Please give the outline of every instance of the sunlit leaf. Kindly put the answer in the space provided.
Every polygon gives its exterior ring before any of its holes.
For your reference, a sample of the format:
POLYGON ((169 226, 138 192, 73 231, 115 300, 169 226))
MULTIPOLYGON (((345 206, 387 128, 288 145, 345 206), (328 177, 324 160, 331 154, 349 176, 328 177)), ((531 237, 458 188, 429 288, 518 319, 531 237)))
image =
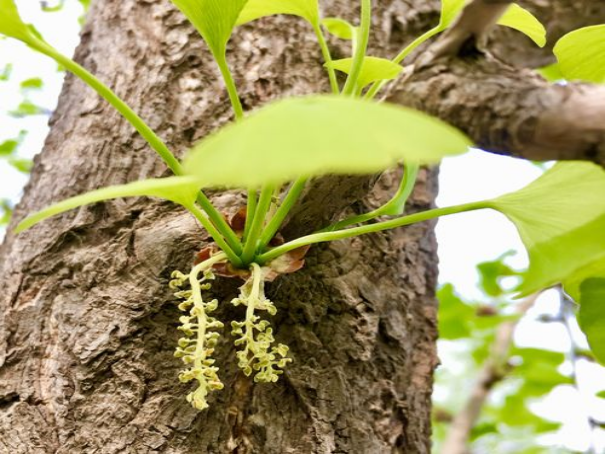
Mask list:
POLYGON ((24 100, 19 104, 17 108, 8 112, 9 115, 17 118, 36 115, 50 114, 51 112, 49 110, 37 105, 32 102, 28 100, 24 100))
POLYGON ((421 164, 435 163, 445 156, 464 153, 471 143, 460 131, 439 120, 417 111, 393 105, 374 103, 358 99, 327 95, 282 100, 260 109, 242 121, 229 125, 198 144, 189 154, 185 162, 186 172, 196 176, 204 186, 259 187, 264 184, 285 182, 296 178, 327 174, 364 174, 376 172, 393 166, 399 161, 421 164))
POLYGON ((605 83, 605 25, 597 25, 579 29, 571 32, 561 38, 554 47, 554 52, 558 60, 561 72, 567 80, 580 80, 598 83, 605 83))
POLYGON ((600 398, 605 399, 605 390, 599 392, 595 395, 600 398))
POLYGON ((33 163, 31 159, 19 158, 12 158, 7 162, 13 167, 17 170, 23 173, 30 173, 31 170, 33 166, 33 163))
POLYGON ((571 296, 574 301, 579 302, 580 300, 580 285, 587 279, 593 277, 605 278, 605 258, 591 263, 576 272, 564 281, 564 288, 566 293, 571 296))
POLYGON ((0 156, 6 156, 10 155, 14 153, 18 147, 20 143, 18 140, 14 139, 10 139, 0 143, 0 156))
POLYGON ((302 17, 314 26, 319 26, 319 17, 318 0, 248 0, 237 21, 238 25, 252 21, 262 17, 281 14, 293 15, 302 17))
POLYGON ((23 90, 38 90, 42 88, 43 86, 43 82, 41 78, 35 77, 37 78, 32 78, 25 80, 20 83, 20 88, 23 90))
POLYGON ((327 29, 329 33, 341 39, 348 40, 353 40, 356 35, 356 27, 347 21, 339 18, 326 18, 321 21, 322 25, 327 29))
POLYGON ((530 266, 520 290, 525 295, 566 280, 579 270, 605 257, 605 171, 597 165, 586 162, 560 162, 531 184, 519 191, 497 198, 491 202, 493 207, 506 215, 516 226, 529 254, 530 266))
POLYGON ((546 43, 546 29, 538 19, 529 11, 516 4, 512 4, 503 15, 498 22, 498 24, 515 29, 525 34, 536 43, 539 47, 543 47, 546 43))
POLYGON ((536 71, 549 82, 555 82, 560 81, 565 79, 562 73, 558 63, 554 63, 547 66, 537 69, 536 71))
POLYGON ((239 15, 247 0, 171 0, 198 30, 210 48, 215 58, 219 58, 225 54, 227 42, 228 42, 239 15))
POLYGON ((84 194, 64 200, 40 211, 28 217, 17 226, 16 232, 23 231, 48 218, 81 206, 106 200, 116 198, 140 196, 157 197, 189 207, 194 203, 198 188, 196 181, 190 177, 171 177, 167 178, 144 180, 122 185, 108 187, 88 192, 84 194))
POLYGON ((472 332, 468 322, 475 314, 475 309, 463 301, 455 292, 454 288, 451 284, 447 284, 439 289, 437 296, 439 303, 439 339, 453 340, 470 337, 472 332))
POLYGON ((595 356, 601 363, 605 364, 605 278, 593 278, 585 280, 580 287, 580 309, 578 315, 578 321, 581 328, 587 338, 589 344, 595 356))
MULTIPOLYGON (((386 59, 374 57, 365 57, 358 80, 358 85, 362 88, 376 81, 383 80, 391 80, 396 78, 401 73, 403 67, 386 59)), ((326 66, 348 74, 352 68, 353 62, 353 58, 344 58, 346 59, 335 60, 326 64, 326 66)))
POLYGON ((7 81, 9 80, 12 73, 13 65, 9 63, 10 64, 6 64, 0 72, 0 81, 7 81))
POLYGON ((0 34, 3 34, 27 42, 31 40, 32 36, 30 29, 22 20, 20 16, 13 0, 0 0, 0 34))
POLYGON ((481 289, 489 296, 494 297, 498 297, 504 294, 505 291, 499 281, 504 277, 518 276, 520 273, 504 263, 504 260, 509 256, 514 255, 514 251, 509 251, 495 260, 479 263, 477 267, 480 276, 480 280, 479 284, 481 289))

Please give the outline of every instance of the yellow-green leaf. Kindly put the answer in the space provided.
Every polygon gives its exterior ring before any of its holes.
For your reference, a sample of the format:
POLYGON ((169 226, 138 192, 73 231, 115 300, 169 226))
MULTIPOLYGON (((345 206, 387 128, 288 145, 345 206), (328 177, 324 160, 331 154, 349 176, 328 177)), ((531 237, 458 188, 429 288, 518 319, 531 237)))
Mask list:
POLYGON ((519 191, 503 196, 491 201, 492 206, 506 215, 516 226, 529 254, 530 266, 520 290, 525 295, 564 281, 585 267, 605 257, 605 171, 599 166, 586 162, 562 162, 557 164, 534 182, 519 191))
POLYGON ((605 279, 605 259, 593 262, 577 271, 564 282, 564 288, 567 294, 571 296, 574 301, 579 302, 580 300, 580 285, 587 279, 597 277, 605 279))
POLYGON ((583 282, 580 288, 580 309, 578 315, 578 320, 580 327, 585 334, 592 351, 597 359, 603 364, 605 364, 605 278, 592 278, 583 282))
POLYGON ((347 40, 351 40, 355 39, 356 35, 356 27, 347 21, 339 18, 326 18, 321 21, 322 25, 327 29, 329 33, 341 39, 347 40))
MULTIPOLYGON (((403 67, 386 59, 374 57, 365 57, 362 66, 358 81, 358 85, 362 88, 376 81, 383 80, 391 80, 396 78, 402 71, 403 67)), ((325 65, 349 75, 353 62, 353 58, 344 58, 346 59, 335 60, 325 65)))
POLYGON ((243 9, 237 21, 238 25, 246 23, 263 17, 280 14, 295 15, 303 18, 314 26, 319 26, 319 15, 318 0, 249 0, 243 9))
POLYGON ((521 32, 528 36, 531 39, 540 47, 544 47, 546 43, 546 29, 538 19, 529 11, 516 4, 512 4, 498 22, 498 24, 512 28, 521 32))
POLYGON ((442 157, 465 152, 471 143, 460 131, 439 120, 417 111, 389 104, 379 104, 354 98, 327 95, 304 98, 292 98, 276 102, 257 111, 242 121, 229 125, 203 141, 192 150, 185 161, 187 174, 195 175, 204 186, 255 187, 270 183, 280 183, 298 178, 332 173, 345 174, 368 174, 391 167, 401 160, 411 164, 428 164, 438 162, 442 157))
POLYGON ((48 207, 24 219, 16 228, 16 232, 23 231, 48 218, 81 206, 110 199, 126 197, 141 196, 157 197, 189 207, 194 203, 198 190, 196 179, 189 177, 170 177, 168 178, 144 180, 131 183, 103 188, 64 200, 48 207))
POLYGON ((0 0, 0 33, 23 41, 28 42, 33 38, 32 34, 28 25, 23 22, 19 14, 16 6, 13 0, 0 0))
POLYGON ((460 12, 464 7, 467 0, 442 0, 442 4, 440 20, 438 27, 439 29, 444 30, 454 21, 460 12))
POLYGON ((171 0, 198 30, 210 48, 215 58, 219 58, 226 53, 226 47, 238 17, 248 0, 171 0))
POLYGON ((605 83, 605 25, 597 25, 579 29, 569 33, 561 38, 554 47, 554 52, 558 60, 561 72, 567 80, 580 80, 597 83, 605 83))

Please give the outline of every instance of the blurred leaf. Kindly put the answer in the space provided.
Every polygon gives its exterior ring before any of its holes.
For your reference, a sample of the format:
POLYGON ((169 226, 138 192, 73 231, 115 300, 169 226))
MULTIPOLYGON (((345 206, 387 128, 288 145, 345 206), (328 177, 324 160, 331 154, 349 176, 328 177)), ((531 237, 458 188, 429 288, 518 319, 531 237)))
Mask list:
POLYGON ((122 185, 108 187, 88 192, 84 194, 64 200, 48 207, 28 217, 19 223, 15 231, 21 232, 46 219, 81 206, 116 198, 141 196, 156 197, 171 201, 189 207, 194 203, 198 190, 197 182, 192 177, 170 177, 166 178, 144 180, 122 185))
POLYGON ((246 23, 263 17, 281 14, 300 16, 314 26, 319 26, 319 15, 318 0, 248 0, 247 4, 243 8, 237 22, 238 25, 246 23))
POLYGON ((222 58, 226 51, 226 47, 238 17, 244 6, 247 0, 171 0, 195 27, 204 39, 217 60, 222 58))
POLYGON ((530 266, 523 283, 519 290, 526 295, 569 279, 583 268, 605 257, 605 196, 605 170, 594 164, 586 162, 559 162, 539 178, 521 190, 503 196, 491 201, 492 207, 506 215, 516 226, 529 254, 530 266))
POLYGON ((20 87, 23 90, 38 90, 42 88, 43 88, 43 82, 41 78, 35 77, 37 78, 32 78, 25 80, 21 82, 20 87))
POLYGON ((566 80, 580 80, 597 83, 605 83, 605 25, 596 25, 579 29, 571 32, 561 38, 556 44, 554 48, 554 52, 558 60, 561 72, 566 80))
POLYGON ((241 121, 227 126, 204 140, 190 151, 185 163, 186 173, 196 176, 204 186, 259 187, 264 184, 281 183, 298 178, 329 174, 368 174, 392 167, 402 160, 411 164, 425 164, 438 162, 442 157, 464 153, 470 144, 469 140, 458 130, 439 120, 417 111, 393 105, 337 96, 324 95, 301 98, 291 98, 275 102, 258 110, 241 121))
MULTIPOLYGON (((366 56, 364 59, 358 81, 359 88, 362 88, 374 82, 382 80, 390 80, 394 79, 403 71, 403 67, 389 60, 381 58, 366 56)), ((349 74, 353 63, 353 58, 344 58, 346 59, 335 60, 325 64, 325 66, 349 74)))
POLYGON ((0 81, 7 81, 9 80, 12 73, 13 66, 10 62, 4 66, 4 67, 0 72, 0 81))
POLYGON ((518 5, 513 3, 507 10, 498 22, 498 24, 512 28, 525 34, 531 39, 540 47, 544 47, 546 43, 546 29, 542 24, 532 13, 518 5))
POLYGON ((62 10, 64 6, 65 0, 58 0, 57 4, 53 6, 49 6, 49 2, 47 1, 41 1, 42 10, 46 12, 57 12, 62 10))
POLYGON ((450 25, 462 10, 465 6, 466 0, 442 0, 442 5, 439 25, 438 26, 439 29, 444 30, 450 25))
POLYGON ((0 0, 0 10, 2 13, 0 16, 0 33, 26 42, 30 42, 32 38, 32 32, 29 26, 24 23, 19 15, 17 8, 13 0, 0 0))
POLYGON ((322 25, 327 29, 329 33, 338 38, 346 40, 353 40, 356 35, 356 27, 347 21, 340 18, 326 18, 321 21, 322 25))
POLYGON ((537 69, 536 71, 549 82, 555 82, 564 80, 565 78, 562 73, 558 63, 553 63, 553 64, 537 69))
POLYGON ((10 221, 13 212, 13 208, 8 199, 2 199, 0 202, 0 226, 7 226, 10 221))
POLYGON ((22 117, 37 115, 49 114, 50 112, 46 109, 35 104, 28 100, 22 101, 16 109, 8 112, 9 115, 17 118, 22 117))
POLYGON ((603 364, 605 364, 605 278, 592 278, 584 281, 580 287, 580 308, 578 316, 579 325, 586 336, 589 344, 597 359, 603 364))
POLYGON ((509 256, 514 255, 514 251, 508 251, 497 259, 493 261, 489 261, 477 264, 477 268, 480 276, 480 287, 488 296, 497 297, 504 295, 505 291, 500 284, 500 279, 504 277, 517 276, 521 274, 518 271, 514 270, 503 262, 509 256))
POLYGON ((1 143, 0 144, 0 157, 8 157, 15 153, 20 145, 27 134, 27 131, 22 130, 17 138, 7 140, 1 143))
POLYGON ((475 312, 474 308, 470 306, 460 299, 456 294, 454 288, 451 284, 447 284, 438 289, 437 296, 439 303, 439 338, 443 339, 454 340, 471 336, 471 330, 468 324, 468 319, 473 317, 475 312))
POLYGON ((487 434, 495 433, 499 432, 497 424, 493 422, 485 422, 476 425, 472 428, 470 440, 473 441, 487 434))
POLYGON ((19 158, 12 158, 8 161, 11 166, 12 166, 19 171, 26 174, 30 173, 33 166, 33 163, 31 159, 19 158))
POLYGON ((596 397, 600 398, 605 399, 605 390, 601 391, 596 394, 596 397))

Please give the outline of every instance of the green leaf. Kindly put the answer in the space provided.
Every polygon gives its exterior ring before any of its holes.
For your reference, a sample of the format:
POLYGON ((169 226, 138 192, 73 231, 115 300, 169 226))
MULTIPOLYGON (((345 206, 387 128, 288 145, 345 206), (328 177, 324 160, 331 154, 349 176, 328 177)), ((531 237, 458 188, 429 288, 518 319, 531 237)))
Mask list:
POLYGON ((321 21, 322 25, 326 28, 329 33, 338 38, 346 40, 351 40, 355 39, 356 35, 356 27, 347 21, 339 18, 326 18, 321 21))
POLYGON ((546 43, 546 29, 538 19, 529 11, 516 4, 512 4, 503 15, 498 22, 498 24, 512 28, 521 32, 528 36, 531 39, 540 47, 544 47, 546 43))
POLYGON ((9 80, 12 73, 13 68, 13 64, 7 63, 4 67, 0 72, 0 81, 7 81, 9 80))
POLYGON ((580 287, 580 309, 578 315, 578 320, 580 327, 586 336, 589 344, 598 361, 605 365, 605 278, 592 278, 584 281, 580 287))
POLYGON ((45 12, 57 12, 62 10, 64 6, 65 0, 59 0, 55 6, 49 6, 46 1, 42 2, 42 10, 45 12))
POLYGON ((168 178, 143 180, 123 185, 113 186, 91 191, 84 194, 67 199, 44 209, 28 217, 19 223, 15 231, 19 233, 48 218, 81 206, 106 200, 116 198, 140 196, 156 197, 171 201, 189 208, 194 203, 198 189, 198 185, 192 177, 170 177, 168 178))
POLYGON ((13 167, 19 171, 26 174, 30 173, 33 165, 33 163, 31 159, 19 158, 12 158, 7 162, 13 167))
POLYGON ((9 223, 12 216, 13 211, 13 207, 11 205, 9 200, 7 199, 3 199, 1 200, 0 201, 0 226, 5 226, 9 223))
POLYGON ((424 164, 435 163, 445 156, 464 153, 471 143, 460 131, 439 120, 417 111, 393 105, 374 103, 359 99, 326 95, 282 100, 262 108, 242 121, 227 126, 198 144, 189 154, 184 164, 188 174, 195 175, 204 186, 259 187, 264 184, 281 183, 299 178, 327 174, 368 174, 391 167, 401 160, 411 164, 424 164))
POLYGON ((466 4, 466 0, 442 0, 442 4, 440 20, 438 27, 440 30, 444 30, 451 25, 466 4))
POLYGON ((596 397, 600 398, 605 399, 605 390, 601 391, 596 394, 596 397))
POLYGON ((37 115, 45 114, 49 113, 46 109, 35 104, 28 100, 23 100, 17 108, 8 112, 9 115, 15 117, 23 117, 37 115))
POLYGON ((579 302, 580 300, 580 285, 587 279, 594 277, 605 278, 605 259, 599 260, 589 264, 573 274, 570 278, 566 279, 564 283, 564 288, 566 292, 574 301, 579 302))
POLYGON ((517 192, 505 195, 489 202, 491 206, 506 215, 516 226, 529 254, 530 266, 520 290, 525 295, 564 281, 583 268, 605 257, 605 171, 597 165, 586 162, 560 162, 531 184, 517 192))
POLYGON ((0 143, 0 156, 8 156, 14 153, 18 147, 20 143, 18 140, 14 139, 10 139, 0 143))
POLYGON ((319 15, 318 0, 248 0, 239 17, 236 24, 240 25, 267 16, 282 14, 293 15, 302 17, 314 26, 319 26, 319 15))
POLYGON ((558 63, 554 63, 546 66, 538 69, 536 71, 545 79, 550 82, 555 82, 560 81, 565 79, 562 73, 558 63))
POLYGON ((475 309, 471 306, 465 303, 455 292, 454 288, 451 284, 447 284, 438 290, 437 296, 439 303, 439 339, 453 340, 470 337, 472 333, 468 320, 475 316, 475 309))
POLYGON ((24 23, 19 15, 17 8, 13 0, 0 0, 0 33, 29 43, 33 37, 29 26, 24 23))
MULTIPOLYGON (((381 58, 367 56, 364 58, 361 71, 358 80, 358 85, 362 88, 376 81, 383 80, 391 80, 396 78, 402 71, 403 67, 389 60, 381 58)), ((344 58, 346 59, 335 60, 325 64, 325 66, 349 74, 353 64, 353 58, 344 58)))
POLYGON ((171 0, 174 3, 196 28, 205 40, 216 59, 220 59, 226 52, 226 46, 238 18, 247 0, 171 0))
POLYGON ((579 29, 569 33, 561 38, 554 47, 554 52, 558 60, 561 72, 567 80, 580 80, 597 83, 605 83, 605 25, 597 25, 579 29))
POLYGON ((41 78, 32 78, 25 80, 21 82, 20 87, 23 90, 37 90, 42 88, 43 86, 43 82, 41 78))

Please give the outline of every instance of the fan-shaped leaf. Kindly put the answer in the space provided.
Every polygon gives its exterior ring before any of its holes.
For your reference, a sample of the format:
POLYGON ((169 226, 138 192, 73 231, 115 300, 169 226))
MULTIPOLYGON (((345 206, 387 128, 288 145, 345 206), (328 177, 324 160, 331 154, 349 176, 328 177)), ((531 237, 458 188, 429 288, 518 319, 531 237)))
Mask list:
POLYGON ((252 21, 262 17, 280 14, 295 15, 303 18, 316 27, 319 25, 319 15, 318 0, 249 0, 243 9, 237 21, 238 25, 252 21))
POLYGON ((322 25, 327 29, 329 33, 341 39, 348 40, 353 40, 356 35, 356 27, 351 24, 347 21, 339 18, 326 18, 321 21, 322 25))
POLYGON ((564 77, 569 80, 582 80, 597 83, 605 83, 605 25, 597 25, 579 29, 569 33, 561 38, 555 46, 554 52, 559 62, 560 69, 564 77))
POLYGON ((516 4, 512 4, 498 22, 498 24, 515 29, 525 34, 536 43, 539 47, 543 47, 546 43, 546 32, 545 28, 539 20, 531 13, 527 10, 516 4))
MULTIPOLYGON (((403 67, 386 59, 374 57, 364 57, 363 64, 359 75, 358 82, 359 86, 364 87, 376 81, 383 80, 391 80, 396 78, 402 71, 403 67)), ((346 59, 335 60, 324 65, 340 71, 349 74, 353 63, 353 58, 344 58, 346 59)))
POLYGON ((0 33, 26 42, 30 41, 32 37, 29 26, 23 22, 19 14, 16 6, 13 0, 0 0, 0 33))
POLYGON ((601 363, 605 364, 605 278, 592 278, 583 282, 580 288, 580 310, 578 316, 578 321, 581 328, 587 337, 590 346, 595 356, 601 363))
POLYGON ((557 164, 540 178, 521 190, 498 198, 491 202, 494 208, 502 212, 515 224, 528 251, 530 260, 530 266, 520 290, 525 295, 563 281, 571 277, 577 272, 595 262, 605 258, 605 172, 600 166, 586 162, 563 162, 557 164))
POLYGON ((392 166, 401 160, 410 163, 436 163, 444 156, 464 153, 471 143, 461 132, 441 121, 420 112, 392 105, 372 103, 364 100, 334 96, 316 96, 305 98, 293 98, 277 102, 261 109, 244 120, 230 125, 203 141, 192 150, 185 162, 186 172, 196 176, 204 186, 258 187, 264 184, 283 182, 304 176, 309 177, 328 173, 349 174, 360 174, 376 172, 392 166))
POLYGON ((195 179, 190 177, 172 177, 168 178, 144 180, 122 185, 108 187, 88 192, 84 194, 67 199, 46 208, 24 219, 16 228, 16 232, 23 231, 48 218, 81 206, 109 199, 138 196, 148 196, 161 198, 189 207, 194 203, 198 189, 198 185, 195 179))
POLYGON ((225 54, 226 50, 226 46, 238 18, 247 1, 248 0, 171 0, 198 30, 206 42, 216 58, 225 54))
POLYGON ((444 30, 455 20, 457 16, 464 7, 467 0, 442 0, 442 4, 440 20, 438 27, 439 29, 444 30))

